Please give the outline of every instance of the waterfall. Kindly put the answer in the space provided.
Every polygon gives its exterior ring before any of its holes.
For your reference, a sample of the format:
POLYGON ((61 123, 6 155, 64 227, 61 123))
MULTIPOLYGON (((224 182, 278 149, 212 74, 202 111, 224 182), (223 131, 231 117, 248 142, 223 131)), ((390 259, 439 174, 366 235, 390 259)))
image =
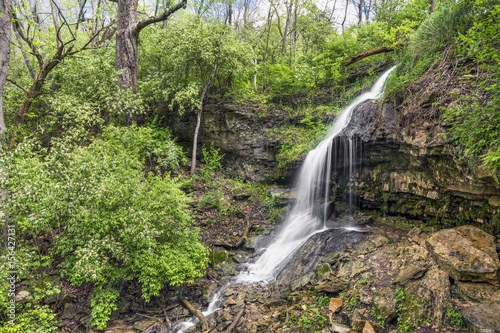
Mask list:
MULTIPOLYGON (((253 282, 262 281, 268 283, 273 282, 277 275, 295 252, 302 245, 314 234, 324 230, 327 217, 327 207, 329 200, 329 191, 332 166, 332 155, 336 157, 336 153, 333 152, 334 140, 349 123, 352 111, 357 105, 367 100, 380 98, 382 94, 384 85, 386 80, 395 67, 392 67, 379 78, 370 90, 360 95, 348 106, 344 109, 336 119, 326 138, 318 144, 316 148, 309 152, 304 161, 296 181, 297 200, 290 214, 286 219, 274 242, 265 250, 255 263, 249 264, 246 272, 242 272, 236 279, 242 282, 253 282), (317 211, 318 203, 323 203, 323 214, 318 216, 317 211)), ((348 197, 349 209, 352 213, 353 201, 353 181, 355 158, 353 139, 349 139, 348 146, 344 151, 349 156, 345 156, 344 161, 339 161, 335 158, 334 163, 342 163, 349 160, 349 192, 348 197)))
MULTIPOLYGON (((275 239, 263 252, 254 263, 247 264, 246 268, 235 278, 216 292, 207 310, 203 314, 207 316, 217 309, 222 294, 232 283, 253 282, 272 283, 278 274, 289 261, 300 247, 314 234, 326 230, 325 223, 328 216, 328 207, 330 191, 331 171, 338 163, 348 163, 349 182, 348 187, 348 195, 349 211, 352 212, 353 206, 353 177, 355 172, 356 144, 351 137, 343 148, 344 155, 342 159, 337 155, 340 151, 337 145, 338 141, 334 140, 349 123, 353 109, 361 103, 367 100, 380 98, 382 94, 384 85, 386 80, 396 66, 394 66, 385 72, 375 83, 370 90, 360 95, 340 113, 333 124, 326 138, 308 153, 300 169, 295 185, 297 195, 296 202, 289 215, 284 222, 275 239)), ((197 323, 197 319, 182 324, 181 332, 197 323)))

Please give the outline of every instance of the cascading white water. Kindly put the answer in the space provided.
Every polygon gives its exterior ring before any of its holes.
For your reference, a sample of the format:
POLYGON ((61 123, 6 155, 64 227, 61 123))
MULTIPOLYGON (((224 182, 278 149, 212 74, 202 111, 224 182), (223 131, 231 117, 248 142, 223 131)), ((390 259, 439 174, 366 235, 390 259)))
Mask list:
MULTIPOLYGON (((308 153, 300 170, 296 183, 297 198, 293 208, 275 239, 254 263, 248 264, 245 270, 240 273, 236 278, 217 291, 204 314, 206 316, 217 310, 222 294, 231 284, 239 282, 259 282, 270 283, 274 281, 277 275, 288 262, 299 248, 314 234, 326 230, 324 223, 327 216, 327 208, 331 171, 333 139, 346 127, 350 120, 352 111, 359 104, 370 99, 377 99, 381 96, 386 79, 396 67, 396 65, 385 72, 375 83, 370 90, 357 97, 350 105, 346 107, 336 119, 326 138, 318 144, 316 148, 308 153), (323 202, 324 207, 320 215, 317 206, 319 202, 323 202)), ((349 205, 352 206, 352 190, 354 157, 352 140, 349 140, 349 155, 344 157, 349 160, 349 205)), ((197 320, 192 319, 188 322, 182 324, 182 328, 177 332, 182 332, 186 329, 196 324, 197 320)))
MULTIPOLYGON (((324 224, 316 213, 318 201, 323 200, 324 206, 323 220, 326 216, 326 204, 328 200, 328 190, 330 179, 332 148, 333 139, 346 127, 350 120, 352 111, 359 104, 370 99, 377 99, 381 96, 386 79, 396 67, 392 67, 379 78, 369 91, 362 94, 343 110, 334 123, 326 139, 320 142, 317 147, 308 153, 300 170, 296 184, 297 200, 291 212, 275 240, 256 261, 248 266, 248 270, 240 274, 236 279, 241 282, 253 282, 262 281, 266 283, 272 282, 297 249, 302 245, 314 234, 323 230, 324 224), (325 191, 321 191, 325 183, 327 184, 325 191)), ((350 164, 349 171, 350 182, 349 200, 352 205, 352 167, 353 157, 352 153, 348 156, 350 164)), ((352 140, 349 140, 350 147, 349 151, 352 152, 352 140)))

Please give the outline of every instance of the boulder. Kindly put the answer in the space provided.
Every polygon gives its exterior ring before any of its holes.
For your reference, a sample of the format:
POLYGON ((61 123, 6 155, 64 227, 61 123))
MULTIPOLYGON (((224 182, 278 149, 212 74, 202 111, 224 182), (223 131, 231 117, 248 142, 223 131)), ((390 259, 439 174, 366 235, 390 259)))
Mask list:
POLYGON ((445 306, 446 301, 450 299, 449 287, 450 289, 449 276, 444 271, 440 270, 435 267, 431 267, 421 279, 408 283, 404 290, 403 311, 401 315, 401 319, 404 323, 407 319, 415 323, 421 319, 426 320, 431 320, 439 324, 441 321, 446 311, 445 306))
POLYGON ((344 290, 345 290, 349 287, 349 283, 347 282, 329 282, 324 284, 315 286, 315 290, 316 292, 317 293, 338 294, 339 293, 344 290))
POLYGON ((15 296, 15 301, 19 303, 23 301, 26 297, 30 296, 30 293, 27 291, 19 291, 15 296))
POLYGON ((316 267, 316 280, 318 281, 322 281, 324 280, 326 276, 330 274, 332 270, 331 271, 331 267, 328 263, 324 263, 317 266, 316 267))
POLYGON ((331 327, 331 331, 333 331, 333 333, 348 333, 350 332, 350 328, 347 326, 342 324, 334 323, 333 323, 331 327))
POLYGON ((63 319, 73 319, 76 313, 74 303, 69 303, 69 302, 64 305, 64 309, 62 314, 61 317, 63 319))
POLYGON ((472 226, 463 226, 458 228, 442 230, 431 235, 426 241, 426 246, 442 269, 455 279, 460 281, 481 282, 489 283, 498 286, 499 280, 500 261, 496 253, 496 249, 493 236, 486 233, 472 226))
POLYGON ((396 301, 394 296, 394 292, 391 288, 385 287, 387 288, 381 288, 377 293, 373 299, 373 302, 375 306, 384 319, 388 322, 395 318, 397 316, 396 301))
POLYGON ((500 290, 499 288, 487 283, 458 282, 457 284, 460 295, 464 298, 468 300, 473 302, 496 301, 500 301, 500 290))
POLYGON ((396 278, 394 282, 394 284, 406 285, 410 280, 415 280, 420 278, 424 275, 427 270, 427 268, 411 264, 410 265, 403 267, 396 278))
POLYGON ((470 306, 462 308, 461 313, 467 326, 471 328, 473 331, 483 333, 500 333, 500 301, 495 301, 493 302, 488 302, 470 306))

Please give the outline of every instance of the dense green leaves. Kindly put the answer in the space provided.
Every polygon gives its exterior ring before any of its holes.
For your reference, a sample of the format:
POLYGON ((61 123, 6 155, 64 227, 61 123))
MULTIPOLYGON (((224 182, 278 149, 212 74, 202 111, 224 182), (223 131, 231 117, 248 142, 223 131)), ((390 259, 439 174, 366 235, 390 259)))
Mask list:
POLYGON ((144 61, 141 66, 141 79, 140 86, 143 94, 148 101, 168 102, 170 108, 177 107, 181 113, 185 108, 199 109, 201 91, 208 81, 213 70, 216 59, 218 56, 218 64, 217 75, 213 85, 222 89, 229 84, 232 78, 240 75, 244 65, 248 66, 251 62, 249 56, 251 52, 248 46, 237 40, 227 27, 214 23, 208 23, 189 17, 168 29, 152 28, 147 31, 145 37, 141 42, 141 48, 144 61))
MULTIPOLYGON (((2 187, 10 189, 10 200, 0 208, 10 213, 12 223, 16 223, 21 234, 37 237, 41 235, 53 235, 51 252, 63 258, 60 266, 72 284, 93 283, 97 288, 94 304, 100 304, 99 299, 106 299, 109 304, 112 298, 102 296, 100 290, 106 286, 106 294, 117 294, 109 289, 124 281, 135 279, 141 284, 143 297, 147 300, 153 295, 157 295, 166 283, 174 285, 192 281, 202 275, 207 262, 205 248, 199 243, 197 230, 191 228, 186 196, 181 191, 175 179, 170 178, 169 174, 158 176, 143 173, 143 157, 148 156, 163 157, 167 167, 178 164, 179 151, 173 143, 167 144, 154 141, 155 136, 146 128, 117 128, 110 126, 104 132, 102 139, 96 139, 88 146, 70 148, 57 144, 49 151, 32 142, 23 144, 3 158, 2 169, 9 173, 9 178, 2 182, 2 187)), ((95 324, 102 329, 110 310, 113 305, 99 305, 100 320, 95 324)), ((166 140, 165 134, 158 137, 166 140)))

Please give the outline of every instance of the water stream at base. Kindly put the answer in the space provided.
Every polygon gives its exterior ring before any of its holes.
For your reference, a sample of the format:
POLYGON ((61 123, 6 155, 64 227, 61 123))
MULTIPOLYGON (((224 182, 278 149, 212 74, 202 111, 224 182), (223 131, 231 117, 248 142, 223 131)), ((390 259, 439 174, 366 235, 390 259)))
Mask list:
MULTIPOLYGON (((278 274, 290 260, 299 248, 313 235, 328 230, 325 226, 329 199, 329 193, 332 164, 332 155, 334 163, 345 161, 337 161, 333 140, 348 124, 351 118, 352 110, 361 103, 367 100, 381 98, 385 82, 396 66, 394 66, 385 72, 375 83, 370 90, 360 95, 339 114, 331 128, 326 138, 317 145, 315 149, 311 150, 306 157, 296 180, 296 189, 297 195, 296 202, 291 212, 284 222, 275 239, 267 248, 261 249, 262 253, 256 261, 246 265, 245 269, 237 276, 216 291, 207 309, 202 313, 205 317, 217 310, 223 294, 232 284, 241 283, 261 282, 266 284, 274 282, 278 274)), ((355 158, 353 139, 349 139, 346 159, 349 161, 349 177, 348 192, 349 212, 352 212, 352 205, 353 197, 352 193, 355 158)), ((191 320, 181 323, 177 332, 183 332, 198 323, 198 318, 192 318, 191 320)))

